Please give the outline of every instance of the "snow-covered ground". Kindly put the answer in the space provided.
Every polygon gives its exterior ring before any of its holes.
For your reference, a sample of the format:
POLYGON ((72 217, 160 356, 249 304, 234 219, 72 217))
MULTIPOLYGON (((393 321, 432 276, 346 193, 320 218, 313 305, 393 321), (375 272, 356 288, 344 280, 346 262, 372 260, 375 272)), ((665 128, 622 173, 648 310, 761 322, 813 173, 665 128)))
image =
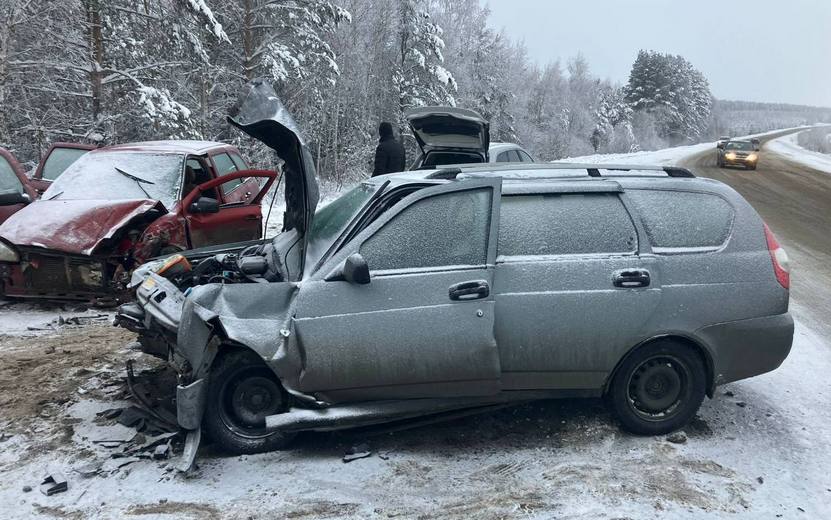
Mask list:
POLYGON ((799 146, 798 141, 799 133, 794 133, 769 141, 766 145, 766 150, 785 157, 791 161, 807 167, 828 173, 831 173, 831 155, 812 151, 799 146))

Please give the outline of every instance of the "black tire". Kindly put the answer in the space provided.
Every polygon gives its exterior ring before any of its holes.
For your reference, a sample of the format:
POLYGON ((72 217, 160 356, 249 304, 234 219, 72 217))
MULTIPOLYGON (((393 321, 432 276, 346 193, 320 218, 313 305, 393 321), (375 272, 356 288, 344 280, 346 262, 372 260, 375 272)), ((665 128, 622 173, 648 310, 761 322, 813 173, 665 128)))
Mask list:
POLYGON ((753 164, 755 165, 750 165, 746 168, 749 170, 755 171, 757 169, 757 165, 753 164))
POLYGON ((607 397, 611 408, 625 430, 642 435, 663 435, 681 428, 694 417, 702 402, 706 392, 706 368, 698 352, 684 344, 669 339, 656 341, 640 347, 626 358, 616 372, 612 380, 607 397))
POLYGON ((226 451, 236 454, 250 454, 271 451, 283 448, 293 440, 296 434, 277 432, 266 432, 265 427, 265 417, 288 409, 288 396, 278 379, 256 354, 250 351, 233 349, 219 355, 212 368, 203 425, 207 434, 226 451))

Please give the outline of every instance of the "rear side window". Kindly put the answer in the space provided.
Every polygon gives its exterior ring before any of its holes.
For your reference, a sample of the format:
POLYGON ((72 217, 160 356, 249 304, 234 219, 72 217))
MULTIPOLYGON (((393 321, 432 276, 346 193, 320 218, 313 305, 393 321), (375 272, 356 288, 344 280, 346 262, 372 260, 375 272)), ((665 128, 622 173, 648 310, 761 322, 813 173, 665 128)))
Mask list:
POLYGON ((509 153, 510 152, 503 152, 499 154, 498 155, 496 161, 497 162, 510 162, 509 153))
POLYGON ((730 203, 717 195, 702 193, 679 191, 642 190, 629 190, 626 195, 632 202, 640 215, 655 252, 668 251, 687 248, 719 248, 729 239, 735 212, 730 203))
POLYGON ((44 164, 42 171, 42 178, 46 180, 55 180, 71 165, 82 156, 89 151, 84 149, 64 148, 55 148, 49 155, 44 164))
POLYGON ((526 152, 522 150, 518 150, 517 152, 518 152, 521 161, 524 162, 532 163, 533 159, 526 152))
POLYGON ((463 265, 484 265, 487 261, 487 249, 491 210, 491 189, 479 189, 435 196, 415 202, 396 216, 362 244, 360 251, 365 258, 371 270, 403 269, 463 265))
POLYGON ((634 253, 637 249, 637 233, 631 218, 617 195, 602 193, 582 194, 557 194, 510 196, 503 196, 500 211, 498 254, 504 256, 563 255, 606 253, 634 253))

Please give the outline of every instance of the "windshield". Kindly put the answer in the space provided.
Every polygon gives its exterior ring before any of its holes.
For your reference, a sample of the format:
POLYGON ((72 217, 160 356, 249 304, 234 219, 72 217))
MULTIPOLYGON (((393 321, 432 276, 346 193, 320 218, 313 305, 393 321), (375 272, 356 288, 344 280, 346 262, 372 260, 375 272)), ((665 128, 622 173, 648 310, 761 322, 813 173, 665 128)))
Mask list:
POLYGON ((72 164, 49 188, 43 195, 43 200, 113 200, 148 199, 161 201, 166 208, 171 208, 177 200, 183 173, 184 155, 113 151, 88 153, 72 164))
POLYGON ((752 143, 748 142, 744 142, 734 141, 735 142, 730 142, 726 145, 726 149, 731 150, 752 151, 754 148, 752 143))
POLYGON ((308 235, 308 243, 307 266, 313 266, 328 249, 332 243, 343 231, 355 215, 359 211, 378 188, 376 185, 362 183, 327 205, 318 210, 314 216, 311 228, 308 235))

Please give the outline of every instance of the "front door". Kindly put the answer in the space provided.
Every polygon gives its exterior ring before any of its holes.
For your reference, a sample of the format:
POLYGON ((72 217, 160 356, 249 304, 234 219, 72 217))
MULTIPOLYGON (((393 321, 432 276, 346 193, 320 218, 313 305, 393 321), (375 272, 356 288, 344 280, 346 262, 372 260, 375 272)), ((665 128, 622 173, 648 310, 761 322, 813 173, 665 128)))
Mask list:
POLYGON ((183 211, 185 211, 191 248, 261 239, 262 235, 262 220, 261 201, 277 176, 276 172, 257 170, 246 170, 215 178, 195 188, 183 201, 183 211), (258 191, 246 202, 229 203, 223 200, 220 185, 239 179, 254 179, 254 183, 261 179, 265 179, 265 183, 258 187, 258 191), (196 213, 191 210, 191 203, 196 201, 200 197, 216 198, 220 204, 218 212, 210 213, 196 213))
POLYGON ((499 179, 460 182, 421 190, 400 202, 361 233, 300 287, 294 324, 305 367, 299 381, 302 390, 332 401, 379 399, 492 395, 500 391, 499 355, 493 333, 495 304, 492 292, 496 239, 494 222, 498 221, 499 179), (360 286, 346 281, 326 281, 321 278, 339 265, 346 256, 359 251, 370 267, 371 282, 360 286))

